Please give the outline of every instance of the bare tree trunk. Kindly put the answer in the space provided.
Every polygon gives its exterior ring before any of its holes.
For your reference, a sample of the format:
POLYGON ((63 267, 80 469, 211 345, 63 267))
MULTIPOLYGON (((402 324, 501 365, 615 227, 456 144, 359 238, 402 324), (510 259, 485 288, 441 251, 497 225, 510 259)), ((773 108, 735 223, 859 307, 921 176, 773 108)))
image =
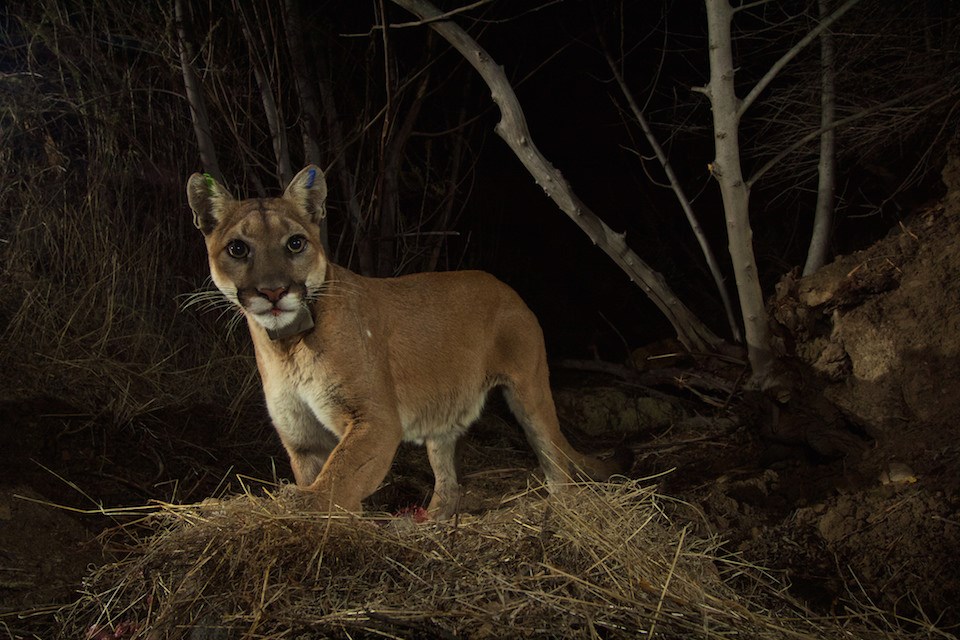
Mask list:
POLYGON ((204 171, 210 175, 219 182, 223 183, 223 177, 219 166, 206 108, 206 104, 199 79, 193 66, 193 53, 187 33, 183 0, 175 0, 174 5, 179 48, 179 54, 185 90, 191 113, 191 118, 197 141, 201 161, 204 171))
POLYGON ((805 47, 860 0, 845 0, 839 8, 826 17, 774 63, 742 101, 735 95, 731 25, 734 14, 749 4, 733 9, 728 0, 706 0, 709 44, 710 82, 706 87, 696 89, 710 98, 713 115, 716 156, 711 168, 721 188, 728 234, 729 250, 733 263, 754 382, 765 388, 779 383, 774 377, 774 356, 771 350, 770 331, 752 245, 752 232, 749 220, 749 194, 751 185, 772 163, 765 164, 749 181, 745 181, 742 173, 738 135, 740 120, 745 112, 785 66, 805 47))
MULTIPOLYGON (((284 4, 284 25, 301 111, 300 125, 304 151, 304 163, 322 166, 319 140, 321 120, 320 109, 320 98, 316 81, 311 78, 312 67, 308 65, 308 58, 305 50, 301 17, 297 0, 286 0, 284 4)), ((320 221, 321 239, 328 256, 329 254, 328 223, 326 216, 320 221)))
POLYGON ((316 82, 312 79, 304 42, 301 16, 297 0, 284 0, 284 26, 291 59, 291 64, 301 108, 301 132, 304 146, 305 164, 321 164, 320 149, 318 141, 321 128, 320 98, 316 82))
POLYGON ((713 277, 725 311, 733 339, 737 342, 742 342, 739 324, 734 315, 731 300, 721 270, 704 232, 693 211, 692 206, 677 178, 670 162, 651 129, 648 122, 624 80, 614 61, 608 54, 606 57, 611 70, 626 99, 631 110, 653 150, 665 173, 693 232, 698 242, 709 269, 713 277))
POLYGON ((722 342, 680 301, 667 285, 662 276, 647 265, 626 245, 625 234, 616 234, 576 196, 560 172, 550 164, 533 144, 521 107, 503 71, 477 43, 460 27, 447 19, 431 4, 425 0, 392 0, 398 5, 416 15, 458 50, 480 74, 491 90, 493 99, 501 110, 501 119, 494 130, 504 139, 531 174, 560 208, 637 283, 673 325, 680 339, 688 348, 698 351, 711 351, 722 342))
POLYGON ((774 357, 771 349, 770 330, 752 244, 752 231, 749 219, 749 189, 743 178, 739 153, 739 140, 740 102, 735 94, 731 26, 734 10, 727 0, 706 0, 709 44, 710 81, 708 85, 700 90, 708 96, 712 107, 715 142, 715 157, 711 171, 720 184, 727 229, 729 248, 736 280, 753 378, 762 385, 773 369, 774 357))
MULTIPOLYGON (((814 273, 825 264, 830 240, 835 203, 836 167, 835 140, 835 43, 831 31, 827 29, 820 34, 821 52, 821 127, 824 131, 820 139, 820 151, 818 169, 818 191, 812 235, 803 272, 804 276, 814 273)), ((818 0, 820 21, 825 20, 829 14, 829 0, 818 0)))
POLYGON ((260 92, 265 115, 271 135, 272 144, 280 180, 282 185, 287 185, 293 179, 293 170, 290 158, 285 126, 280 114, 269 78, 260 53, 264 45, 259 43, 254 39, 249 21, 241 5, 235 3, 235 11, 241 14, 241 27, 248 48, 249 56, 253 70, 260 92))

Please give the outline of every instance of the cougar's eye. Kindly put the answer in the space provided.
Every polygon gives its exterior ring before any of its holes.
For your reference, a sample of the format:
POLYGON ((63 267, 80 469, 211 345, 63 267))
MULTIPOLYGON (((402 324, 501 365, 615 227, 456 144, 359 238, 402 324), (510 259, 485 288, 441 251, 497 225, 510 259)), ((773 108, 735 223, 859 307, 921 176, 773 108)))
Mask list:
POLYGON ((232 257, 236 259, 242 259, 247 257, 249 253, 249 248, 247 244, 240 240, 231 240, 226 247, 227 253, 232 257))
POLYGON ((307 242, 306 238, 301 235, 294 235, 289 238, 286 244, 287 249, 292 253, 299 253, 303 251, 306 246, 307 242))

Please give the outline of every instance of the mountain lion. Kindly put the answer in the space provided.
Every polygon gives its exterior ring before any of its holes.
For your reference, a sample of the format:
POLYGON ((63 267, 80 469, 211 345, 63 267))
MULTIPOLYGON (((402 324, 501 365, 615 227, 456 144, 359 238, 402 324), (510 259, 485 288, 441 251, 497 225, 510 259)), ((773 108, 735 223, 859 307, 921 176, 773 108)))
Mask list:
POLYGON ((435 518, 448 518, 457 511, 459 496, 454 457, 456 441, 480 414, 489 390, 499 385, 537 455, 552 490, 581 475, 600 480, 622 470, 622 462, 602 461, 576 452, 560 431, 549 385, 543 334, 536 318, 513 290, 490 275, 479 271, 416 274, 394 278, 365 278, 326 260, 317 225, 325 215, 326 181, 319 167, 308 165, 292 181, 281 198, 234 200, 222 185, 207 176, 192 174, 186 188, 195 223, 205 236, 212 279, 223 295, 240 308, 247 319, 270 416, 290 459, 297 485, 315 493, 320 507, 360 512, 362 500, 374 492, 385 478, 401 440, 425 444, 436 484, 428 512, 435 518))

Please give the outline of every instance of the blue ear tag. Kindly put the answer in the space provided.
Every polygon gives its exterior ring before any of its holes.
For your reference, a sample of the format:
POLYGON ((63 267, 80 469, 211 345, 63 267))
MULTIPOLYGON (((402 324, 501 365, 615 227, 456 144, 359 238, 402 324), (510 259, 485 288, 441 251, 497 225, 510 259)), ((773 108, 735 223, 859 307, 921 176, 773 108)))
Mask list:
POLYGON ((309 190, 314 184, 316 177, 316 168, 310 168, 308 172, 309 177, 307 182, 305 186, 309 190))

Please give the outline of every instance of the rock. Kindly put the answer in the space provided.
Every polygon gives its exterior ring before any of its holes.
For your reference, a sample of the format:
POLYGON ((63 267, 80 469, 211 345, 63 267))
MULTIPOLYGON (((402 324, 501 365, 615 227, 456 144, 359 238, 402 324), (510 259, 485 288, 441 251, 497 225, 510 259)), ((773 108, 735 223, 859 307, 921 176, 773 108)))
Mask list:
POLYGON ((555 391, 554 398, 561 424, 569 425, 589 435, 609 434, 613 432, 635 433, 664 428, 686 417, 685 411, 665 399, 643 396, 634 391, 611 386, 571 389, 559 389, 555 391))

